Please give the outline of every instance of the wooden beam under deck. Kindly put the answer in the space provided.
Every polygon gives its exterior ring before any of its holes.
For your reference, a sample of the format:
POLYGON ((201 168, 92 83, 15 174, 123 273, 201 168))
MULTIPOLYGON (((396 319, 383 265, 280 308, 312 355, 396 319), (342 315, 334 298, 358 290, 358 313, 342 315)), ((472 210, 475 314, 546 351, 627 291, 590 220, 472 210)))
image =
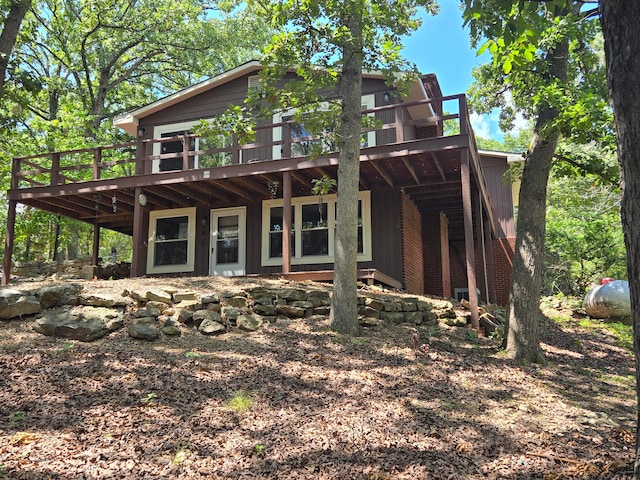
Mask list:
MULTIPOLYGON (((318 270, 316 271, 305 271, 285 273, 275 273, 270 275, 264 274, 265 275, 256 274, 246 275, 249 277, 273 277, 282 278, 294 281, 321 281, 333 282, 334 270, 318 270)), ((375 269, 358 269, 357 274, 359 280, 366 281, 369 285, 377 282, 398 290, 402 290, 402 283, 395 279, 375 269)))

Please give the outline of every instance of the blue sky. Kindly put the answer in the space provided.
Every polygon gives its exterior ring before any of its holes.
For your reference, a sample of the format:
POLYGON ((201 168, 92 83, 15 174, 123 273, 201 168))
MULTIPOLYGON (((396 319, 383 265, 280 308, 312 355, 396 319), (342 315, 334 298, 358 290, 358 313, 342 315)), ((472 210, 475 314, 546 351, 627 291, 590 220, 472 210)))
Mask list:
MULTIPOLYGON (((437 16, 424 15, 422 27, 405 41, 404 57, 416 64, 421 73, 436 73, 444 95, 452 95, 466 92, 473 81, 471 72, 474 66, 491 61, 489 55, 485 54, 481 57, 476 57, 476 49, 471 48, 468 29, 463 29, 462 13, 460 9, 458 0, 440 0, 440 12, 437 16)), ((503 135, 497 124, 498 113, 496 112, 490 115, 472 115, 472 124, 476 135, 501 140, 503 135)))

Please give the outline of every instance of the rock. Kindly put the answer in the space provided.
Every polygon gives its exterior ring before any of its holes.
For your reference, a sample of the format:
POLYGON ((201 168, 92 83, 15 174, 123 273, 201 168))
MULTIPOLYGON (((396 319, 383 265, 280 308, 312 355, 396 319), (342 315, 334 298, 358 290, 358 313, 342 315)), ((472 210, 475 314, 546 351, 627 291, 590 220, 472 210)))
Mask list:
POLYGON ((223 319, 218 313, 208 310, 199 310, 194 312, 192 318, 196 327, 200 327, 200 326, 205 320, 214 321, 219 323, 223 323, 223 319))
POLYGON ((364 317, 375 318, 379 318, 380 314, 379 310, 372 307, 370 306, 362 305, 358 307, 358 313, 359 315, 363 315, 364 317))
POLYGON ((383 320, 393 324, 400 324, 405 321, 405 317, 403 313, 394 311, 390 312, 386 311, 382 311, 384 312, 380 312, 380 318, 383 320))
POLYGON ((221 304, 219 303, 209 303, 205 305, 203 305, 207 310, 212 311, 219 313, 221 310, 221 304))
POLYGON ((146 292, 146 297, 148 301, 156 301, 165 303, 169 304, 172 302, 172 298, 171 293, 164 290, 157 289, 153 289, 146 292))
POLYGON ((313 303, 308 301, 293 301, 289 304, 292 305, 292 306, 302 308, 306 310, 314 307, 313 303))
POLYGON ((435 312, 427 311, 423 311, 422 314, 422 325, 425 326, 434 326, 438 325, 438 317, 436 313, 435 312))
POLYGON ((453 308, 453 305, 450 301, 446 300, 432 299, 431 304, 432 308, 430 309, 440 318, 456 318, 456 314, 453 308))
POLYGON ((147 292, 139 289, 135 289, 130 292, 130 296, 135 300, 141 302, 147 302, 148 300, 147 295, 146 297, 147 292))
POLYGON ((245 308, 247 305, 247 298, 243 296, 233 296, 235 297, 226 298, 225 301, 226 304, 232 307, 239 308, 245 308))
POLYGON ((214 293, 207 293, 209 294, 205 294, 200 297, 200 301, 203 305, 207 305, 213 303, 220 303, 220 299, 218 295, 214 293))
POLYGON ((80 305, 90 306, 105 307, 123 307, 127 305, 125 299, 120 296, 116 296, 107 294, 82 294, 78 296, 78 301, 80 305))
POLYGON ((329 306, 320 306, 318 307, 317 307, 313 310, 314 314, 322 316, 329 316, 330 314, 331 307, 329 306))
POLYGON ((147 340, 151 341, 155 340, 159 337, 160 333, 160 329, 156 326, 152 324, 148 323, 132 323, 128 325, 127 330, 128 335, 133 338, 147 340))
POLYGON ((272 305, 265 305, 256 303, 254 307, 254 312, 260 315, 265 316, 275 316, 276 314, 276 308, 272 305))
POLYGON ((159 309, 155 308, 149 308, 147 305, 147 308, 142 308, 137 310, 135 315, 137 316, 135 317, 159 317, 162 313, 159 309))
POLYGON ((178 308, 187 309, 192 311, 196 311, 202 309, 202 304, 200 301, 196 300, 184 300, 174 305, 174 307, 178 308))
POLYGON ((259 329, 263 324, 263 319, 258 315, 253 314, 249 315, 244 314, 237 317, 236 322, 237 326, 241 329, 247 331, 255 331, 259 329))
POLYGON ((221 323, 208 318, 203 320, 202 321, 197 329, 203 334, 208 335, 218 333, 222 333, 226 330, 225 326, 221 323))
POLYGON ((234 307, 223 307, 221 310, 221 314, 223 318, 229 322, 234 323, 238 317, 239 316, 244 313, 239 309, 234 307))
POLYGON ((418 310, 423 312, 430 311, 432 307, 430 303, 425 301, 419 301, 417 302, 418 310))
POLYGON ((423 317, 422 312, 415 310, 417 311, 409 311, 404 313, 405 322, 412 323, 418 325, 422 323, 423 317))
POLYGON ((378 318, 370 317, 360 317, 359 320, 359 325, 363 327, 373 329, 377 329, 383 326, 384 325, 384 321, 378 318))
POLYGON ((403 304, 402 311, 407 312, 414 312, 418 311, 418 307, 417 303, 413 302, 406 302, 403 304))
POLYGON ((290 305, 278 305, 275 310, 280 314, 284 315, 290 318, 304 318, 307 312, 307 309, 290 305))
POLYGON ((7 320, 13 318, 36 314, 40 312, 41 308, 40 300, 34 296, 30 296, 24 295, 22 291, 8 289, 0 290, 0 319, 7 320))
POLYGON ((194 313, 186 309, 178 308, 180 309, 176 309, 176 311, 172 317, 175 321, 185 324, 191 321, 194 313))
POLYGON ((177 326, 173 325, 166 325, 161 328, 161 332, 166 335, 171 336, 180 336, 182 332, 181 333, 181 329, 177 326))
POLYGON ((307 292, 302 289, 283 289, 277 292, 279 297, 288 301, 306 301, 307 297, 307 292))
MULTIPOLYGON (((161 312, 163 313, 170 308, 170 304, 168 304, 163 302, 153 301, 148 301, 146 305, 146 308, 150 308, 157 309, 161 312)), ((169 313, 170 316, 174 313, 169 313)))
POLYGON ((123 315, 121 311, 115 309, 103 307, 79 307, 65 306, 59 308, 47 310, 34 322, 33 329, 39 333, 50 336, 59 336, 81 341, 91 341, 102 337, 111 332, 123 327, 123 315))
POLYGON ((42 309, 46 309, 67 304, 70 300, 70 298, 78 295, 82 290, 82 286, 75 284, 62 284, 49 287, 42 287, 37 293, 42 309))
POLYGON ((378 311, 382 311, 384 308, 384 303, 380 300, 368 297, 366 297, 364 301, 364 305, 378 311))
POLYGON ((479 316, 479 323, 484 329, 487 334, 490 334, 494 332, 498 329, 499 325, 495 320, 493 316, 489 313, 485 313, 479 316))
POLYGON ((173 301, 177 303, 178 303, 185 300, 197 300, 197 295, 195 292, 189 291, 179 291, 173 294, 173 301))
POLYGON ((262 293, 262 294, 254 296, 253 298, 255 305, 272 306, 275 299, 275 295, 270 293, 262 293))

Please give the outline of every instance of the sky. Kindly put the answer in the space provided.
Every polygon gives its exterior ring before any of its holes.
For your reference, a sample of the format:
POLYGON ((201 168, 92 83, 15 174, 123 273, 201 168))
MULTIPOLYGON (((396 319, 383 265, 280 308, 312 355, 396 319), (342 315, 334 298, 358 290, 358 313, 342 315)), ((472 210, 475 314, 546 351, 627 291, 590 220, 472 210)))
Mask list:
MULTIPOLYGON (((471 47, 468 28, 463 29, 463 20, 458 0, 440 0, 440 12, 437 16, 423 15, 423 23, 419 30, 406 40, 403 53, 406 58, 416 64, 421 73, 435 73, 439 81, 444 96, 453 95, 466 92, 473 81, 472 72, 473 67, 490 61, 489 55, 485 54, 480 57, 476 57, 476 49, 471 47)), ((471 118, 474 131, 479 137, 502 140, 503 134, 498 127, 498 111, 488 115, 482 115, 472 114, 471 118)))

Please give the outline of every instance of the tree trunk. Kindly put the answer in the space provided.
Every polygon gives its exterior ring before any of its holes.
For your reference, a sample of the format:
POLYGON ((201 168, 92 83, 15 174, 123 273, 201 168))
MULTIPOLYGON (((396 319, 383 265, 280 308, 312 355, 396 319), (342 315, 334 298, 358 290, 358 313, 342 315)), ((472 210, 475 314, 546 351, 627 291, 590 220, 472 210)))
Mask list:
POLYGON ((2 98, 6 73, 11 55, 23 20, 31 5, 31 0, 18 0, 12 2, 9 12, 6 17, 0 38, 0 98, 2 98))
POLYGON ((603 31, 609 93, 613 104, 617 144, 617 150, 621 173, 622 198, 621 205, 622 222, 627 252, 627 264, 633 325, 636 372, 636 392, 638 404, 638 420, 636 428, 636 452, 634 468, 634 478, 640 478, 640 37, 637 31, 637 26, 640 21, 640 3, 636 1, 622 0, 600 0, 601 23, 603 31))
MULTIPOLYGON (((517 220, 516 239, 509 298, 508 322, 506 336, 506 352, 508 357, 525 362, 540 362, 544 360, 540 346, 540 322, 542 314, 539 307, 543 276, 546 212, 547 185, 553 157, 560 134, 559 129, 551 125, 558 112, 552 105, 544 104, 539 107, 539 113, 534 130, 534 134, 525 163, 520 190, 521 204, 517 220)), ((566 81, 568 61, 568 42, 565 38, 545 55, 549 66, 547 77, 549 83, 559 80, 562 84, 566 81)))
POLYGON ((338 190, 335 248, 334 279, 330 318, 333 328, 339 332, 354 335, 359 334, 359 327, 357 311, 357 227, 359 176, 359 163, 361 132, 362 51, 362 28, 356 15, 351 15, 344 19, 352 37, 343 50, 344 65, 341 78, 342 92, 342 108, 340 132, 340 160, 338 168, 338 190))

